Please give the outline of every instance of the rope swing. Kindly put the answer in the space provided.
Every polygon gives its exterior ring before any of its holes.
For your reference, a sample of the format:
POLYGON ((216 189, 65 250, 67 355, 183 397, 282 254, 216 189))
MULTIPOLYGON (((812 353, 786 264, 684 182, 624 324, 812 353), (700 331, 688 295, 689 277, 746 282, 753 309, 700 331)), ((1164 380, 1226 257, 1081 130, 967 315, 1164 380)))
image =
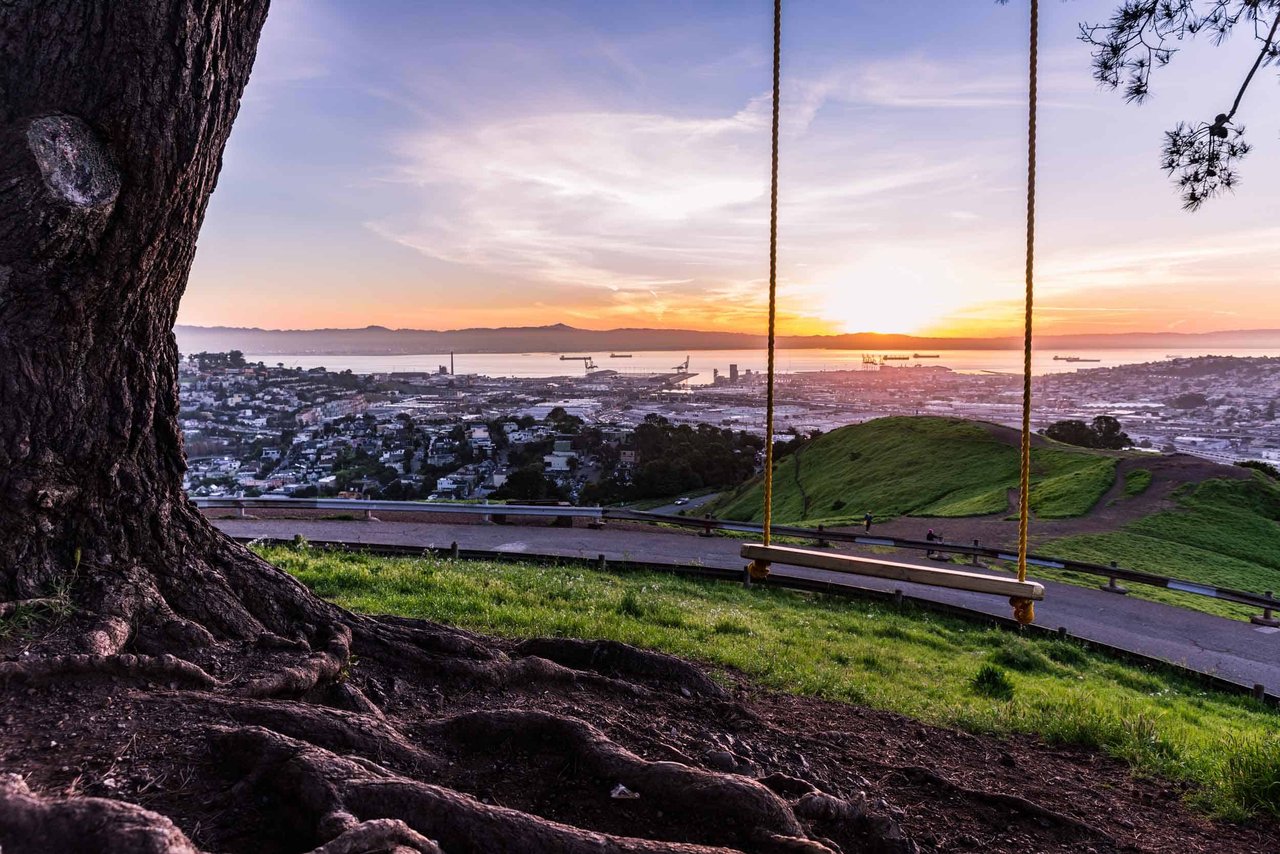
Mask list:
MULTIPOLYGON (((1026 581, 1027 566, 1031 448, 1032 360, 1033 330, 1035 208, 1036 180, 1038 73, 1038 0, 1030 0, 1029 56, 1028 150, 1025 274, 1025 291, 1020 463, 1018 551, 1017 577, 1019 581, 1026 581)), ((1016 620, 1023 625, 1034 622, 1034 605, 1031 600, 1014 597, 1010 600, 1016 620)))
POLYGON ((1024 626, 1034 621, 1034 600, 1044 598, 1043 585, 1027 581, 1027 565, 1031 447, 1031 376, 1033 333, 1035 212, 1038 80, 1038 0, 1030 0, 1028 148, 1022 405, 1019 480, 1019 513, 1017 581, 986 575, 783 547, 771 546, 775 412, 777 267, 781 30, 782 0, 774 0, 769 258, 765 460, 764 464, 762 545, 743 545, 742 556, 752 558, 746 569, 751 579, 766 579, 772 561, 993 594, 1008 595, 1016 621, 1024 626))
MULTIPOLYGON (((773 438, 775 427, 774 407, 775 395, 778 213, 780 96, 782 0, 774 0, 773 37, 771 154, 769 253, 766 418, 762 539, 764 547, 769 547, 771 542, 774 443, 773 438)), ((747 567, 751 577, 762 580, 769 574, 768 562, 755 560, 747 567)))

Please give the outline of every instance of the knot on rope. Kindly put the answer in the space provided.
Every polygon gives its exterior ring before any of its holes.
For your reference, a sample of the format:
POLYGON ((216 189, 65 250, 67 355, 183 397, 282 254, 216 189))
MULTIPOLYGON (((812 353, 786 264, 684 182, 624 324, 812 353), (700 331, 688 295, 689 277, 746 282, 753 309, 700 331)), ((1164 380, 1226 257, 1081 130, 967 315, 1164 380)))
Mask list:
POLYGON ((746 568, 750 576, 754 580, 763 580, 767 578, 770 573, 770 563, 757 559, 749 563, 746 568))
POLYGON ((1019 597, 1013 597, 1009 600, 1013 608, 1014 619, 1021 625, 1028 625, 1033 623, 1035 618, 1034 605, 1033 600, 1019 597))

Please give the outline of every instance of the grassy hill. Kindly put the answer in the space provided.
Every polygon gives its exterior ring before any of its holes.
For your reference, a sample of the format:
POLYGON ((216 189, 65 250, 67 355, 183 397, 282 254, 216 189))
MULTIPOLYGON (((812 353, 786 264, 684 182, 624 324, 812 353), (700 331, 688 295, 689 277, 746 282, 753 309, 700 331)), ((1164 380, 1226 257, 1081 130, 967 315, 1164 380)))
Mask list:
MULTIPOLYGON (((1033 548, 1040 553, 1128 567, 1189 580, 1257 592, 1280 588, 1280 483, 1261 473, 1180 455, 1141 455, 1080 449, 1036 437, 1033 447, 1033 548)), ((1000 520, 1013 512, 1018 473, 1018 433, 990 423, 930 417, 882 418, 832 431, 776 463, 773 516, 778 523, 832 526, 859 522, 869 510, 879 523, 902 517, 950 518, 945 531, 959 541, 971 537, 1012 546, 1017 528, 1000 520)), ((759 477, 708 508, 706 512, 741 521, 760 521, 762 489, 759 477)), ((1132 585, 1133 595, 1234 617, 1248 616, 1250 608, 1159 588, 1132 585)), ((1039 569, 1036 576, 1096 586, 1097 577, 1039 569)))
MULTIPOLYGON (((1245 478, 1217 478, 1182 485, 1173 493, 1173 507, 1132 521, 1115 531, 1081 534, 1052 541, 1043 549, 1059 556, 1104 563, 1113 560, 1121 565, 1200 582, 1257 592, 1280 589, 1280 494, 1280 484, 1265 475, 1256 472, 1245 478)), ((1250 609, 1195 597, 1199 609, 1235 616, 1251 613, 1250 609)), ((1188 604, 1181 595, 1153 588, 1143 588, 1132 591, 1147 598, 1188 604)))
MULTIPOLYGON (((1016 432, 994 424, 933 417, 889 417, 841 428, 822 436, 776 464, 774 483, 774 521, 781 523, 837 525, 860 519, 866 511, 881 519, 902 516, 963 517, 1002 513, 1010 508, 1010 492, 1018 484, 1019 456, 1016 432)), ((1120 455, 1071 447, 1037 437, 1033 448, 1031 506, 1037 518, 1067 518, 1086 514, 1113 485, 1120 455)), ((762 480, 757 478, 708 509, 714 515, 737 521, 760 521, 762 513, 762 480)))

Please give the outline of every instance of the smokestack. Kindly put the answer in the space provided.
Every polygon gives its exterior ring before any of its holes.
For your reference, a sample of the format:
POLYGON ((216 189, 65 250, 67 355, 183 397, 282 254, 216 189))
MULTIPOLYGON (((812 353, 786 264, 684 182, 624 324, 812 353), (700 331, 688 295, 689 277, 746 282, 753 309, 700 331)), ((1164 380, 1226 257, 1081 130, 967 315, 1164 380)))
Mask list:
POLYGON ((450 373, 451 377, 455 373, 454 368, 454 354, 452 350, 450 356, 450 373))

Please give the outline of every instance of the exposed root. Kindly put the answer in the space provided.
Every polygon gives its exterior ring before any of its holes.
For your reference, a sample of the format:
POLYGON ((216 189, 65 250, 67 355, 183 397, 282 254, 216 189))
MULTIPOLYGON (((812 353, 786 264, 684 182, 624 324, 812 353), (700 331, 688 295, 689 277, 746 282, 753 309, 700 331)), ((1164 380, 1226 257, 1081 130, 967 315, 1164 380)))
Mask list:
POLYGON ((492 646, 487 646, 468 633, 426 622, 381 616, 377 621, 359 617, 353 625, 354 637, 361 648, 395 661, 402 667, 412 667, 424 678, 470 683, 491 688, 510 688, 542 682, 585 685, 635 697, 647 696, 648 692, 643 686, 590 671, 573 669, 534 654, 513 658, 492 646))
POLYGON ((374 617, 354 617, 353 629, 358 642, 406 644, 425 652, 477 660, 493 659, 497 654, 491 644, 478 636, 463 630, 428 621, 389 615, 374 617))
POLYGON ((407 854, 412 851, 421 854, 443 854, 440 848, 433 842, 410 828, 402 821, 390 819, 376 819, 356 824, 331 841, 313 850, 310 854, 373 854, 377 852, 389 852, 393 854, 407 854))
POLYGON ((150 578, 135 569, 124 573, 121 577, 101 575, 94 586, 96 591, 89 598, 94 603, 91 610, 94 620, 81 638, 84 651, 95 656, 111 656, 121 652, 127 645, 134 632, 134 621, 145 600, 156 601, 161 599, 150 578))
POLYGON ((0 849, 7 854, 102 854, 106 852, 127 852, 131 854, 199 854, 198 850, 169 819, 132 804, 99 798, 52 799, 33 794, 19 775, 0 775, 0 849))
POLYGON ((764 786, 744 776, 718 773, 673 762, 649 762, 617 744, 586 722, 541 711, 502 710, 473 712, 437 724, 456 739, 468 744, 480 743, 503 749, 514 743, 548 749, 575 761, 589 774, 611 784, 620 783, 665 810, 700 814, 708 830, 716 826, 729 844, 758 843, 767 836, 802 838, 805 832, 787 804, 764 786))
POLYGON ((22 609, 45 609, 56 611, 64 609, 68 604, 65 600, 58 598, 31 598, 21 600, 0 602, 0 618, 8 617, 22 609))
POLYGON ((346 665, 350 656, 351 630, 344 625, 338 624, 333 627, 333 634, 323 650, 311 653, 299 664, 285 667, 276 673, 251 680, 239 688, 239 693, 248 697, 297 696, 315 688, 318 684, 335 679, 346 665))
POLYGON ((450 789, 406 779, 370 762, 359 762, 258 727, 216 730, 212 732, 215 752, 242 773, 248 773, 259 795, 282 801, 283 816, 293 820, 301 837, 334 836, 346 831, 355 823, 381 818, 398 818, 417 832, 432 837, 448 854, 489 854, 500 851, 518 851, 522 854, 731 854, 731 849, 613 836, 572 827, 510 809, 485 804, 450 789))
POLYGON ((197 665, 170 655, 154 656, 125 654, 111 655, 69 654, 45 657, 34 657, 24 660, 0 662, 0 682, 21 681, 40 683, 62 678, 89 675, 97 675, 141 679, 170 684, 180 684, 191 687, 211 688, 218 685, 218 681, 197 665))
POLYGON ((103 617, 93 625, 84 636, 83 641, 86 651, 93 655, 110 656, 119 653, 127 644, 132 634, 132 625, 129 617, 121 616, 103 617))
POLYGON ((588 641, 564 638, 536 638, 524 642, 515 647, 518 654, 529 656, 537 656, 574 669, 594 671, 609 676, 639 678, 669 684, 674 684, 688 693, 725 700, 728 693, 696 666, 671 655, 643 650, 624 643, 608 640, 588 641))
POLYGON ((650 692, 642 686, 624 680, 616 679, 587 671, 576 670, 536 656, 531 656, 512 660, 508 659, 488 669, 487 675, 494 685, 502 687, 513 687, 543 682, 586 685, 635 697, 646 697, 650 692))
POLYGON ((245 700, 206 695, 200 695, 199 702, 221 710, 238 723, 261 726, 341 754, 359 754, 407 774, 422 774, 439 766, 440 762, 436 757, 411 744, 398 730, 383 719, 337 709, 284 701, 245 700))
POLYGON ((268 650, 276 650, 309 653, 313 651, 311 645, 305 640, 300 638, 294 639, 281 636, 272 632, 264 632, 257 637, 257 647, 268 650))
POLYGON ((301 696, 302 700, 362 714, 377 718, 385 718, 382 709, 370 699, 364 692, 349 681, 324 682, 301 696))
POLYGON ((925 784, 960 796, 977 803, 1000 806, 1009 812, 1022 815, 1039 823, 1070 829, 1082 835, 1104 841, 1114 846, 1119 845, 1111 835, 1092 825, 1074 817, 1049 809, 1017 795, 969 789, 930 770, 916 765, 898 769, 895 773, 909 782, 925 784))

